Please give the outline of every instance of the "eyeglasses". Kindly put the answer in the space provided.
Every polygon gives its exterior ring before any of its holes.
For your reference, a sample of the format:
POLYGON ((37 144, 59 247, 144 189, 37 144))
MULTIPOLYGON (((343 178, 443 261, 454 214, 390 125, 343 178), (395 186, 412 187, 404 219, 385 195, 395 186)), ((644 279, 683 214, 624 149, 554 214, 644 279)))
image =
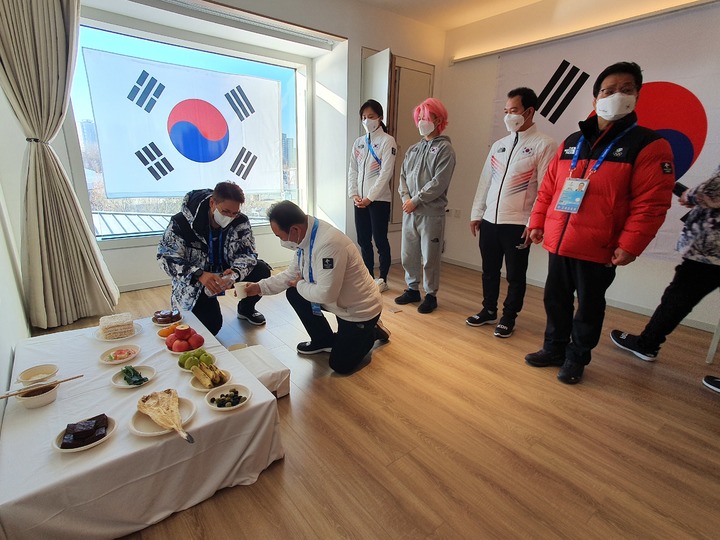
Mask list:
POLYGON ((628 85, 620 88, 614 87, 604 88, 600 89, 598 93, 599 97, 607 97, 619 92, 626 95, 633 95, 638 91, 634 85, 628 85))

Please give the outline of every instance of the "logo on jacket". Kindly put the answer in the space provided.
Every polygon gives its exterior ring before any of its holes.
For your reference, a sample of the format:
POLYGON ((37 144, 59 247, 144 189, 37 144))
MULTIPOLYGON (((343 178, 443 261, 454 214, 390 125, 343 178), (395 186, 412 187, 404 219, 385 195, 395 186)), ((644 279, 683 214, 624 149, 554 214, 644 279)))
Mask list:
POLYGON ((396 148, 392 148, 391 151, 392 155, 396 155, 396 148))
POLYGON ((623 155, 625 151, 626 150, 622 147, 617 147, 613 152, 613 156, 615 157, 619 157, 623 155))
POLYGON ((661 162, 661 167, 663 174, 672 174, 673 172, 673 168, 672 163, 668 162, 661 162))
POLYGON ((436 154, 439 152, 439 148, 438 146, 434 146, 430 148, 429 153, 432 154, 436 154))
POLYGON ((497 151, 498 153, 502 153, 506 152, 506 148, 504 147, 499 147, 497 151))
POLYGON ((574 155, 576 148, 577 147, 573 146, 565 149, 563 153, 565 155, 574 155))
POLYGON ((522 151, 521 152, 524 156, 528 156, 532 155, 533 151, 533 149, 529 147, 523 147, 522 151))
POLYGON ((327 270, 329 269, 333 269, 334 267, 334 259, 332 258, 323 258, 322 261, 323 269, 327 270))

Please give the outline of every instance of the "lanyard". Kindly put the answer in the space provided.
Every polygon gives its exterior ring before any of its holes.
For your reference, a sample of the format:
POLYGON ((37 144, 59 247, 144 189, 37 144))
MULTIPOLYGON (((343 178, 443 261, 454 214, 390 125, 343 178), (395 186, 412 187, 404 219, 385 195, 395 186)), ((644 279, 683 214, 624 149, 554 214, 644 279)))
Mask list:
MULTIPOLYGON (((614 138, 601 154, 594 165, 591 169, 588 177, 597 171, 610 151, 618 141, 621 138, 632 129, 637 126, 637 122, 635 122, 614 138)), ((571 164, 570 173, 571 178, 572 174, 576 167, 584 140, 584 136, 581 136, 576 147, 571 164)))
MULTIPOLYGON (((309 282, 314 283, 313 273, 312 268, 312 251, 318 228, 319 221, 315 219, 312 227, 310 240, 309 245, 308 262, 308 266, 309 282)), ((298 261, 298 265, 302 271, 301 264, 301 255, 303 251, 300 247, 297 251, 298 261)))
POLYGON ((366 143, 369 151, 372 155, 375 160, 378 164, 380 166, 382 165, 382 161, 378 157, 374 151, 371 144, 369 132, 366 136, 366 143))
MULTIPOLYGON (((215 254, 214 243, 213 238, 212 229, 210 226, 209 231, 208 241, 209 249, 209 255, 211 271, 215 271, 215 254)), ((219 259, 219 265, 221 266, 223 262, 224 256, 222 252, 223 242, 223 230, 220 228, 218 241, 219 259)))

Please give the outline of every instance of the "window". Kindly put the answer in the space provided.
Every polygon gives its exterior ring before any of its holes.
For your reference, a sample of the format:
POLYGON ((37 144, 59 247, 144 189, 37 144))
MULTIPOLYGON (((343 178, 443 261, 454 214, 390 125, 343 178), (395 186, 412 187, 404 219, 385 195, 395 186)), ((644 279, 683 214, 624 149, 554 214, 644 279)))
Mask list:
POLYGON ((96 237, 100 240, 155 235, 164 231, 170 217, 179 210, 184 194, 192 189, 211 188, 219 181, 231 180, 240 185, 247 195, 243 210, 254 225, 267 224, 266 209, 274 201, 286 199, 298 202, 300 189, 297 171, 297 74, 294 68, 149 40, 84 26, 80 30, 78 56, 71 95, 96 237))

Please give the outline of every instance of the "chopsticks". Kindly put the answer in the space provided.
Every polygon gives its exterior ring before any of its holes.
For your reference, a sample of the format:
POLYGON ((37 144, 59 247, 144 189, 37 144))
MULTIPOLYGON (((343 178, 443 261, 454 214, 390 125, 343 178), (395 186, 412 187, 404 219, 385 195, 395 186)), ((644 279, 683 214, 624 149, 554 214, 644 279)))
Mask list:
POLYGON ((52 381, 45 383, 34 385, 28 386, 22 389, 11 392, 0 396, 0 399, 4 399, 9 397, 47 387, 54 386, 58 384, 79 378, 85 376, 82 374, 75 376, 56 381, 52 381))

